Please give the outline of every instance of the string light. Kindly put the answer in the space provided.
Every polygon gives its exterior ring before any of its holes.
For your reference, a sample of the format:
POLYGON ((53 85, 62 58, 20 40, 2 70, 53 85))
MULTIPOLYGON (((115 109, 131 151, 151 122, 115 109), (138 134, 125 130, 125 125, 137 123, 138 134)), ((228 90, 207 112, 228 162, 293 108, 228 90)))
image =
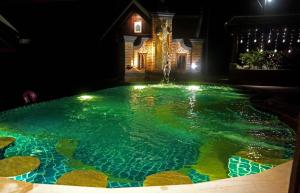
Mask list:
POLYGON ((294 39, 293 32, 294 34, 294 30, 293 29, 290 35, 289 49, 288 51, 289 55, 292 51, 292 47, 294 39))
POLYGON ((277 30, 275 42, 275 47, 274 51, 276 54, 278 50, 277 49, 278 41, 279 35, 279 31, 277 30))
POLYGON ((261 33, 261 39, 260 52, 263 52, 264 42, 264 35, 265 34, 261 33))
POLYGON ((271 42, 272 33, 272 29, 271 29, 268 36, 268 44, 272 43, 271 42))
POLYGON ((259 52, 265 52, 263 51, 273 50, 273 56, 280 52, 285 52, 286 54, 290 54, 294 52, 295 52, 295 45, 299 46, 300 40, 300 28, 280 27, 276 28, 262 29, 255 28, 253 29, 247 29, 246 33, 242 33, 239 37, 238 43, 243 44, 244 44, 243 49, 245 52, 249 52, 254 49, 255 49, 259 52), (264 30, 268 30, 265 33, 264 30))
POLYGON ((257 37, 256 39, 257 35, 256 37, 258 29, 256 27, 254 35, 254 43, 257 43, 257 37))
POLYGON ((250 36, 251 35, 250 28, 248 31, 247 38, 247 42, 246 51, 249 52, 250 36))
POLYGON ((282 43, 285 43, 286 42, 286 38, 287 28, 283 28, 285 29, 282 31, 284 31, 282 37, 282 43))

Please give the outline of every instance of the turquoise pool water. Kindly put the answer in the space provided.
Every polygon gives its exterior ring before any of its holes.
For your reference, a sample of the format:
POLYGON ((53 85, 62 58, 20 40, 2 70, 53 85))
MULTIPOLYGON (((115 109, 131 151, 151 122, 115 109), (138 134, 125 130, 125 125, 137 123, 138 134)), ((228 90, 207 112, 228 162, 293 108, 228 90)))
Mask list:
POLYGON ((251 106, 248 96, 230 87, 209 85, 188 86, 184 85, 142 85, 138 86, 122 86, 85 94, 37 104, 2 112, 0 116, 0 136, 11 136, 17 139, 15 145, 7 149, 5 156, 26 155, 37 156, 41 161, 41 167, 31 176, 20 176, 16 179, 33 182, 52 184, 65 173, 77 169, 94 169, 103 172, 109 176, 109 187, 142 186, 146 176, 163 171, 177 171, 189 176, 194 183, 257 173, 284 162, 292 157, 294 144, 294 132, 286 125, 278 120, 276 116, 257 110, 251 106))

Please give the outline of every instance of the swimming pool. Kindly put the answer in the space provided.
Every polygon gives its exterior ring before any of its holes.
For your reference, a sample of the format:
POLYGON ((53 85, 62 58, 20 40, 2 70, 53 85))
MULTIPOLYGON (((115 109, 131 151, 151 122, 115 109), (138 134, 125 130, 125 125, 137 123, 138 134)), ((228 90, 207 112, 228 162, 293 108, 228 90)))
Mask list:
POLYGON ((107 187, 127 187, 142 186, 147 176, 164 171, 174 171, 189 177, 193 183, 258 173, 288 160, 292 157, 294 144, 294 132, 285 124, 279 121, 277 117, 257 110, 251 106, 248 96, 231 87, 211 85, 136 85, 111 88, 85 94, 37 104, 2 112, 0 116, 0 136, 12 137, 16 138, 15 146, 8 148, 5 155, 7 157, 18 155, 37 156, 41 162, 40 168, 32 173, 35 174, 16 177, 17 180, 39 183, 54 184, 60 176, 73 170, 82 169, 90 169, 100 171, 106 174, 109 182, 107 187))

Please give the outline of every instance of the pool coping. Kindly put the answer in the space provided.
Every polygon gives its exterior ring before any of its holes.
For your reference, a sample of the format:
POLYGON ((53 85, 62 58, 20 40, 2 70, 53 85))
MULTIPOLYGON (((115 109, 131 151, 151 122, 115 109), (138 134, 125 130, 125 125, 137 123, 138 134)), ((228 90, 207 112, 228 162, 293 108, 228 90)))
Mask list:
POLYGON ((263 172, 262 173, 245 176, 213 181, 194 184, 184 185, 155 186, 149 187, 140 187, 118 188, 99 188, 89 187, 71 186, 59 185, 37 184, 26 183, 7 179, 8 178, 0 178, 0 193, 7 193, 11 192, 22 193, 89 193, 139 193, 196 193, 202 192, 203 193, 222 193, 226 192, 233 193, 287 193, 291 174, 292 160, 263 172))

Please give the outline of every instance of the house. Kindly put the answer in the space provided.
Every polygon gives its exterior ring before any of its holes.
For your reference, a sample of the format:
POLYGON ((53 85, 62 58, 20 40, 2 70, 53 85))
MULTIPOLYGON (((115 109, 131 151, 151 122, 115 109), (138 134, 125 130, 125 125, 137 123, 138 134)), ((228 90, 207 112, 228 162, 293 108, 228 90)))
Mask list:
POLYGON ((146 76, 150 74, 161 73, 168 68, 172 73, 181 74, 200 73, 203 59, 204 40, 200 38, 200 34, 203 21, 203 14, 193 15, 182 15, 159 10, 155 12, 150 12, 136 0, 132 0, 129 4, 106 31, 103 35, 101 39, 112 37, 118 42, 118 55, 116 56, 119 60, 121 71, 125 77, 131 74, 146 76))

